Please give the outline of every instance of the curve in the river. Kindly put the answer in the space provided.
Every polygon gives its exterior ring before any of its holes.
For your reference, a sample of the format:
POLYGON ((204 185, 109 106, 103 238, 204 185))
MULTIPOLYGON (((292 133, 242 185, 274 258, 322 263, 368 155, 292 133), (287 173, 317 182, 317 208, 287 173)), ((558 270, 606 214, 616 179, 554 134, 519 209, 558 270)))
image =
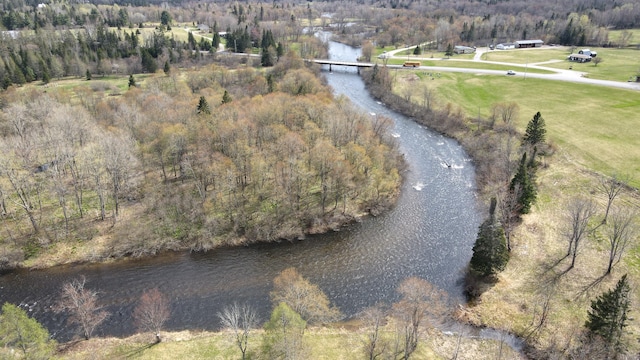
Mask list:
MULTIPOLYGON (((339 232, 309 237, 303 241, 253 245, 248 247, 218 249, 207 253, 168 253, 154 258, 105 264, 66 266, 40 271, 12 271, 0 275, 0 302, 8 301, 22 306, 40 321, 61 341, 71 339, 74 330, 65 325, 65 318, 52 312, 51 307, 58 298, 62 282, 85 275, 88 287, 99 291, 101 301, 112 314, 95 335, 128 335, 134 331, 130 312, 144 289, 157 287, 172 299, 172 316, 166 327, 170 330, 193 329, 216 329, 218 325, 217 312, 232 302, 250 302, 265 320, 270 310, 269 294, 272 279, 282 270, 292 266, 311 281, 318 284, 344 313, 350 316, 378 302, 393 302, 396 298, 395 289, 400 281, 410 276, 419 276, 446 290, 455 299, 462 300, 462 272, 470 257, 480 218, 476 204, 474 170, 471 160, 456 142, 424 128, 407 118, 392 112, 369 96, 356 72, 345 71, 325 74, 336 93, 345 94, 372 116, 388 116, 394 120, 393 136, 397 138, 408 165, 401 194, 396 207, 383 215, 354 224, 339 232)), ((354 61, 357 54, 353 49, 331 42, 331 57, 354 61)))

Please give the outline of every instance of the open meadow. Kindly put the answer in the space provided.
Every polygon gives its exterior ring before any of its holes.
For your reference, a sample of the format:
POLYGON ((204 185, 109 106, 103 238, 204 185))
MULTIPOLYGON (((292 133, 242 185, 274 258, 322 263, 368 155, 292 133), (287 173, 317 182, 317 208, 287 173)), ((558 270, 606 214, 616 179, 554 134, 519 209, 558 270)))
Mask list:
MULTIPOLYGON (((398 74, 398 87, 407 86, 416 88, 415 78, 420 78, 421 83, 435 91, 435 103, 444 106, 448 103, 463 110, 469 117, 490 117, 492 104, 504 102, 516 102, 519 107, 519 116, 516 120, 518 129, 523 130, 536 112, 540 111, 546 122, 549 140, 576 163, 581 166, 609 176, 616 174, 640 175, 640 130, 637 113, 640 108, 640 97, 637 92, 590 85, 527 78, 471 74, 451 73, 440 73, 440 77, 431 78, 423 75, 422 71, 402 72, 398 74)), ((640 176, 632 176, 631 185, 637 188, 640 184, 640 176)))
MULTIPOLYGON (((473 127, 477 118, 490 118, 492 105, 498 103, 517 103, 519 111, 515 124, 518 131, 523 134, 530 119, 539 111, 545 120, 548 141, 555 150, 554 155, 541 158, 542 166, 537 174, 538 196, 532 212, 526 215, 513 236, 513 249, 508 267, 498 276, 499 282, 488 287, 478 302, 470 310, 478 323, 509 330, 524 337, 531 335, 538 336, 537 348, 548 349, 573 344, 584 325, 591 300, 614 286, 623 274, 628 273, 632 283, 632 303, 636 309, 640 295, 640 240, 634 237, 623 259, 610 276, 604 276, 607 266, 608 244, 606 231, 598 228, 591 233, 577 259, 575 268, 569 270, 570 258, 566 257, 567 209, 570 199, 589 196, 597 205, 600 220, 606 204, 606 198, 599 189, 601 176, 625 178, 630 186, 617 200, 617 205, 632 213, 638 213, 640 205, 637 190, 640 186, 640 94, 636 91, 588 85, 528 78, 443 72, 437 77, 426 76, 420 71, 401 71, 395 79, 394 92, 406 98, 410 88, 415 92, 412 101, 421 103, 425 92, 420 89, 431 88, 435 107, 461 109, 473 127), (543 328, 534 329, 544 310, 550 312, 543 328)), ((629 62, 636 50, 611 50, 602 52, 612 64, 629 62)), ((488 60, 521 63, 524 52, 491 52, 488 60)), ((526 53, 537 61, 562 56, 562 51, 542 49, 539 55, 532 51, 526 53)), ((627 329, 635 338, 640 332, 639 321, 633 319, 627 329)), ((630 349, 637 352, 637 342, 632 342, 630 349)), ((590 68, 594 64, 582 64, 590 68)))

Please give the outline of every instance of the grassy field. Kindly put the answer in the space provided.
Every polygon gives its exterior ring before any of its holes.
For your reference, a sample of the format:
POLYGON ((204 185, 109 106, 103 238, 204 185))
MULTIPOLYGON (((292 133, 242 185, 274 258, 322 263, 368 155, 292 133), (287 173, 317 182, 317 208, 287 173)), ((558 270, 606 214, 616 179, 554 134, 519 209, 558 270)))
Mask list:
POLYGON ((567 69, 570 67, 575 70, 587 73, 588 77, 592 78, 619 81, 626 81, 632 76, 636 75, 640 70, 640 49, 593 48, 590 49, 598 52, 598 57, 602 59, 601 63, 597 65, 592 62, 586 63, 582 63, 570 62, 566 60, 572 49, 569 47, 556 47, 552 48, 529 50, 520 50, 492 51, 483 55, 483 60, 501 62, 506 62, 520 64, 544 63, 543 66, 552 68, 567 69))
MULTIPOLYGON (((567 224, 565 220, 567 200, 577 196, 589 196, 599 204, 598 211, 603 211, 605 204, 604 196, 597 191, 599 174, 628 176, 633 189, 616 201, 628 211, 637 213, 640 205, 636 189, 640 188, 640 94, 636 91, 528 78, 451 73, 442 73, 436 78, 426 77, 419 71, 403 71, 397 76, 395 84, 397 93, 402 95, 404 87, 428 86, 435 91, 439 106, 452 105, 459 108, 470 118, 489 116, 492 103, 515 102, 520 106, 516 126, 522 133, 535 112, 540 111, 546 123, 547 137, 557 150, 554 156, 543 159, 544 165, 537 173, 538 197, 531 214, 526 215, 513 236, 513 249, 510 262, 496 284, 488 288, 479 301, 470 311, 476 315, 479 323, 512 331, 522 336, 529 335, 541 311, 541 305, 548 297, 551 311, 544 327, 536 336, 539 348, 575 344, 584 324, 591 301, 603 292, 613 287, 622 274, 628 273, 632 284, 632 307, 637 310, 640 299, 640 240, 634 238, 623 260, 610 276, 603 277, 607 264, 607 235, 600 229, 587 238, 573 270, 565 272, 570 262, 565 257, 567 243, 564 236, 567 224)), ((623 64, 639 53, 634 50, 605 49, 601 53, 614 64, 623 64)), ((524 52, 491 52, 489 60, 521 63, 524 52)), ((638 342, 630 339, 640 335, 640 322, 633 319, 627 329, 632 351, 638 351, 638 342)), ((556 49, 536 54, 530 51, 527 56, 538 62, 564 55, 556 49)), ((416 94, 414 101, 421 101, 416 94)))
MULTIPOLYGON (((88 359, 148 359, 155 360, 196 359, 232 359, 241 358, 241 354, 229 332, 198 332, 184 331, 173 333, 163 333, 163 343, 153 344, 151 335, 136 335, 126 339, 100 338, 69 344, 61 356, 62 359, 73 360, 88 359)), ((361 330, 354 330, 319 328, 312 328, 305 331, 306 358, 316 360, 341 360, 363 358, 362 347, 364 336, 361 330)), ((499 341, 461 338, 458 359, 496 359, 498 354, 507 359, 520 359, 519 355, 499 341)), ((454 336, 448 336, 438 332, 423 334, 423 338, 412 358, 421 359, 449 359, 456 349, 458 338, 454 336)), ((258 354, 263 331, 254 329, 248 343, 248 353, 258 354)))
POLYGON ((609 31, 609 35, 608 37, 611 42, 617 43, 619 40, 621 36, 624 31, 630 32, 632 35, 630 43, 630 45, 634 45, 637 46, 640 42, 640 29, 629 29, 625 30, 611 30, 609 31))
MULTIPOLYGON (((536 112, 540 111, 546 122, 549 139, 581 166, 609 175, 618 174, 627 174, 634 175, 631 184, 635 187, 640 187, 640 128, 638 124, 638 114, 640 110, 640 97, 637 92, 596 86, 555 81, 547 81, 530 78, 526 79, 498 76, 452 73, 441 73, 441 76, 432 80, 428 77, 421 80, 437 92, 437 102, 445 107, 447 101, 460 108, 470 116, 477 116, 478 112, 485 118, 490 115, 492 105, 499 102, 516 102, 520 109, 517 121, 518 128, 523 129, 536 112)), ((410 76, 404 72, 397 76, 410 76)))

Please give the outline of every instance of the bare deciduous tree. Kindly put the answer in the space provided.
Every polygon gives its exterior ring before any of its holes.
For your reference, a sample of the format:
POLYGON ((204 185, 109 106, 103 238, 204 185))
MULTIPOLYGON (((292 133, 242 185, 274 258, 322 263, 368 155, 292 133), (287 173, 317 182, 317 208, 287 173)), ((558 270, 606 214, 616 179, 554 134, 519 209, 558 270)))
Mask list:
POLYGON ((607 227, 605 231, 607 235, 607 239, 609 243, 609 254, 608 265, 606 275, 610 274, 613 268, 621 259, 629 243, 637 236, 638 232, 636 224, 635 225, 636 214, 616 208, 611 215, 611 222, 607 227))
POLYGON ((138 329, 144 331, 150 331, 154 333, 158 343, 161 341, 160 332, 164 324, 170 318, 170 309, 168 300, 164 294, 157 288, 153 288, 144 292, 141 296, 138 304, 134 310, 133 315, 134 321, 138 329))
POLYGON ((602 193, 607 197, 607 203, 604 218, 602 222, 604 224, 606 224, 609 213, 614 200, 618 196, 625 186, 628 179, 626 178, 621 178, 617 175, 615 175, 610 178, 608 177, 602 177, 600 180, 598 190, 602 193))
POLYGON ((396 290, 402 295, 402 299, 393 305, 393 315, 396 321, 398 334, 400 339, 400 347, 397 354, 403 359, 409 359, 412 353, 416 350, 421 333, 428 327, 436 321, 441 320, 446 312, 446 294, 427 281, 416 277, 405 279, 396 290))
POLYGON ((367 360, 374 360, 379 358, 384 354, 388 344, 381 337, 381 328, 384 324, 386 320, 386 315, 380 306, 374 306, 366 309, 362 312, 361 317, 364 323, 367 328, 367 332, 364 340, 363 341, 363 349, 367 360))
POLYGON ((569 269, 574 267, 578 252, 585 234, 588 230, 589 221, 595 214, 595 205, 590 199, 582 198, 573 198, 568 203, 565 214, 566 227, 568 228, 565 234, 565 237, 568 241, 568 250, 565 257, 572 255, 572 260, 569 269))
POLYGON ((110 314, 101 308, 97 303, 98 297, 96 291, 90 290, 85 288, 86 279, 83 277, 68 282, 63 285, 61 297, 56 307, 56 311, 61 312, 68 312, 70 315, 69 321, 78 325, 83 333, 84 338, 88 340, 92 335, 94 331, 110 314))
POLYGON ((518 185, 511 191, 505 187, 498 197, 498 212, 499 220, 504 230, 507 246, 509 253, 512 249, 511 242, 511 236, 519 221, 519 217, 521 206, 518 201, 520 194, 520 186, 518 185))
POLYGON ((257 314, 251 306, 247 304, 240 305, 236 303, 226 307, 218 315, 224 327, 230 329, 233 333, 235 342, 242 354, 242 359, 246 359, 250 330, 258 325, 259 321, 257 314))

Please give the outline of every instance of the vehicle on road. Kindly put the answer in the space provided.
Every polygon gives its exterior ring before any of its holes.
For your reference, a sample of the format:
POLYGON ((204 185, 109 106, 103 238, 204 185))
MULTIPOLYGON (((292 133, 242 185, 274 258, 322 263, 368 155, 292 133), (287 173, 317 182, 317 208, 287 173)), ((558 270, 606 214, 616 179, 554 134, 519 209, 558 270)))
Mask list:
POLYGON ((419 67, 421 66, 421 62, 419 61, 406 61, 403 63, 403 67, 419 67))
POLYGON ((507 73, 507 75, 516 75, 516 73, 512 70, 508 70, 507 73))

